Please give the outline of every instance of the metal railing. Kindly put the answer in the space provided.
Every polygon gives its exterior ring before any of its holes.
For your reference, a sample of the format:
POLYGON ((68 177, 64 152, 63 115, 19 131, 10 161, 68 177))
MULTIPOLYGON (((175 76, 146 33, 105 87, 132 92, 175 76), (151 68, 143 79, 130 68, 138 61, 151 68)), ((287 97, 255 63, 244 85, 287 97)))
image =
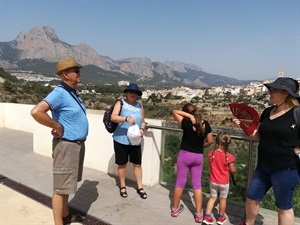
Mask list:
MULTIPOLYGON (((253 153, 255 152, 254 147, 254 143, 257 141, 255 141, 251 138, 247 137, 232 135, 231 134, 231 138, 234 140, 239 140, 244 141, 249 143, 248 151, 247 172, 247 179, 246 187, 248 188, 249 185, 251 180, 254 164, 253 166, 253 153)), ((163 126, 151 125, 147 124, 146 128, 149 129, 147 128, 157 129, 165 131, 182 132, 182 129, 178 128, 168 127, 163 126)), ((161 176, 160 183, 165 183, 163 180, 163 167, 165 144, 165 136, 164 131, 162 136, 161 157, 161 171, 160 171, 162 175, 161 176)), ((213 136, 215 137, 216 135, 217 134, 213 132, 213 136)), ((219 127, 218 129, 223 129, 219 127)))

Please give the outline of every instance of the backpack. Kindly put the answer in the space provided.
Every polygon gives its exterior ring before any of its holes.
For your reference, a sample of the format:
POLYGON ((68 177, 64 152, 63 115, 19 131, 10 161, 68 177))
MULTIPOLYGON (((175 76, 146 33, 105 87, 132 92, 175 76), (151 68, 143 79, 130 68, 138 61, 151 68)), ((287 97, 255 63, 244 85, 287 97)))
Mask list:
POLYGON ((115 105, 117 101, 120 101, 121 106, 119 114, 120 115, 122 108, 123 104, 123 100, 121 99, 117 99, 119 100, 116 100, 114 104, 104 112, 103 121, 104 125, 106 129, 109 133, 113 133, 118 125, 119 124, 111 121, 111 116, 115 105))
POLYGON ((293 116, 295 121, 298 128, 299 130, 300 128, 300 106, 298 106, 294 108, 293 111, 293 116))

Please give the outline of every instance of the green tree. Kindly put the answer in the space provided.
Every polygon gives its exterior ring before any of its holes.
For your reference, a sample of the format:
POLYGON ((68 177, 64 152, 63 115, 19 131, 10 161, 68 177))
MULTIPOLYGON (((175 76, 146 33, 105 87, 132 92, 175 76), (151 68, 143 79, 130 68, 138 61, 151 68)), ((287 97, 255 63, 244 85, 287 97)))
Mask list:
POLYGON ((165 99, 172 99, 173 95, 170 91, 165 97, 165 99))
POLYGON ((10 81, 6 80, 5 80, 3 84, 4 90, 8 92, 14 93, 14 86, 10 81))
POLYGON ((173 157, 177 155, 180 145, 180 137, 178 137, 178 135, 171 134, 167 134, 165 140, 165 157, 173 157))

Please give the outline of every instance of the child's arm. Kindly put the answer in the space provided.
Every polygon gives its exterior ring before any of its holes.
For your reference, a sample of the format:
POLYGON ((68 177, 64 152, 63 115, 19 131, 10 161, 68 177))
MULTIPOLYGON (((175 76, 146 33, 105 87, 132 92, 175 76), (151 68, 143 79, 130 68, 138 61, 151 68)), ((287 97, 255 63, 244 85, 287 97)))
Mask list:
POLYGON ((233 162, 231 163, 229 163, 228 167, 229 165, 229 170, 232 174, 236 173, 236 168, 233 162))

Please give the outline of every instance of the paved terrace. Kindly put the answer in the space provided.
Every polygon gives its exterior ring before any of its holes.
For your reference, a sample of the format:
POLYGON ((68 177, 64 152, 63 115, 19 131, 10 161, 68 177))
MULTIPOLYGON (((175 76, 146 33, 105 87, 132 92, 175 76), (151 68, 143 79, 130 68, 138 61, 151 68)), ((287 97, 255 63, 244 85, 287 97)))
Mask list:
MULTIPOLYGON (((52 194, 52 177, 51 173, 52 165, 52 158, 43 156, 33 153, 33 137, 32 133, 25 132, 1 127, 0 132, 0 175, 1 184, 0 189, 0 225, 8 225, 53 224, 50 197, 52 194), (27 188, 35 194, 24 195, 24 190, 28 192, 27 188), (7 179, 15 182, 15 185, 8 185, 7 179), (16 188, 17 184, 22 186, 16 188)), ((165 225, 169 224, 176 225, 196 224, 193 219, 194 207, 192 199, 192 194, 189 190, 185 192, 182 201, 185 206, 185 210, 176 218, 170 217, 170 208, 172 197, 173 188, 161 185, 156 185, 152 187, 145 187, 148 194, 148 199, 144 200, 139 197, 135 190, 135 184, 129 181, 127 187, 128 197, 124 199, 119 196, 119 192, 117 184, 117 178, 108 174, 91 169, 85 168, 82 182, 78 184, 78 191, 74 196, 70 196, 70 204, 72 208, 87 215, 87 219, 82 223, 87 224, 138 225, 165 225)), ((228 219, 225 225, 233 224, 237 225, 244 214, 244 210, 243 205, 234 202, 228 201, 227 212, 228 219)), ((277 225, 277 220, 276 213, 262 209, 258 217, 256 224, 277 225)), ((296 218, 297 224, 300 225, 300 219, 296 218)), ((204 198, 204 208, 206 204, 207 198, 204 198)), ((212 211, 216 215, 217 211, 212 211)), ((52 144, 47 142, 45 145, 52 144)))

